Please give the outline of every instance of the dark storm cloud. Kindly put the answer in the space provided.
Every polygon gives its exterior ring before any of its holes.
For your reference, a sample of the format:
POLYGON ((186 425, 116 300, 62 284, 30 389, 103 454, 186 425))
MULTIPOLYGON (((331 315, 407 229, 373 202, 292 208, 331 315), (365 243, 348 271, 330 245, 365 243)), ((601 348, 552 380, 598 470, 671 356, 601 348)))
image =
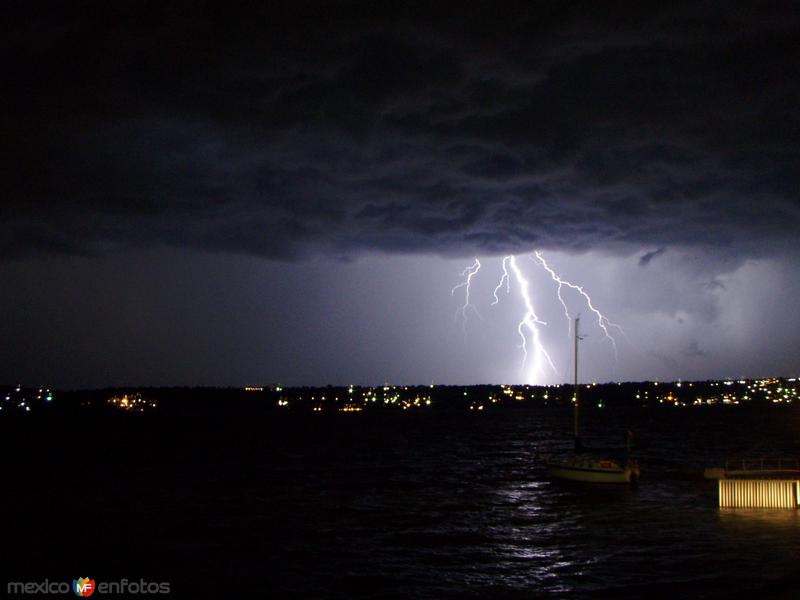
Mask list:
POLYGON ((727 3, 691 3, 679 8, 648 8, 639 3, 612 11, 603 4, 554 3, 487 5, 471 12, 406 8, 386 12, 372 4, 282 4, 245 15, 197 3, 65 5, 45 11, 23 2, 10 11, 3 30, 3 79, 9 88, 1 97, 3 141, 0 251, 4 257, 40 253, 103 253, 118 247, 166 244, 289 258, 320 252, 344 255, 375 249, 389 252, 492 253, 541 247, 572 250, 659 247, 643 264, 671 245, 715 245, 731 256, 767 254, 796 245, 800 167, 798 16, 791 4, 763 3, 734 8, 727 3))

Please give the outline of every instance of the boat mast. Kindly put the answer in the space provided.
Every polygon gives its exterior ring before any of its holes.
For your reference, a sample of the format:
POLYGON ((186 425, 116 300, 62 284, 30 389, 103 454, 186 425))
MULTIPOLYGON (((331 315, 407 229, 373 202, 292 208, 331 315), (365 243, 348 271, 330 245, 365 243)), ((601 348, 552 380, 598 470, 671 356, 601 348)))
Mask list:
POLYGON ((579 426, 579 401, 578 394, 579 390, 578 383, 578 343, 580 338, 579 335, 579 317, 576 316, 574 326, 574 394, 573 398, 574 406, 574 430, 575 446, 576 450, 581 450, 582 446, 580 439, 579 426))

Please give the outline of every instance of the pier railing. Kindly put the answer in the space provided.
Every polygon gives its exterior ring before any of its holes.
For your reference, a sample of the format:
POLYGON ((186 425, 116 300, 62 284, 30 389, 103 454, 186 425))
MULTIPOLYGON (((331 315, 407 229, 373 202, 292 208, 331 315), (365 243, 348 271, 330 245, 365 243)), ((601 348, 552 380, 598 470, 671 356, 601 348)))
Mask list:
POLYGON ((800 475, 800 461, 796 458, 761 456, 763 457, 746 457, 726 460, 725 467, 725 472, 727 477, 747 476, 756 475, 760 477, 767 476, 776 476, 785 475, 787 479, 793 477, 800 475))

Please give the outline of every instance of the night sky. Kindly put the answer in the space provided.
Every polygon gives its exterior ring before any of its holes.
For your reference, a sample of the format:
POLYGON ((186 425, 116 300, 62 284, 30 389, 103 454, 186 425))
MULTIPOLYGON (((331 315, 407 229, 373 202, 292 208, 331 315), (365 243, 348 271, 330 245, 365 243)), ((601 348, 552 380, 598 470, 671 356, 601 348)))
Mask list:
POLYGON ((800 115, 800 10, 790 2, 584 3, 557 1, 460 5, 276 3, 248 12, 197 2, 7 3, 2 26, 0 269, 0 382, 46 383, 52 386, 441 383, 549 383, 571 380, 569 327, 552 278, 528 256, 539 249, 558 273, 589 292, 596 307, 626 332, 613 329, 618 356, 575 290, 562 290, 570 315, 583 317, 582 379, 602 381, 800 374, 800 115), (556 367, 536 373, 523 358, 517 326, 526 310, 514 282, 492 307, 504 255, 514 255, 529 282, 542 340, 556 367), (478 258, 482 269, 474 276, 466 324, 457 312, 464 301, 461 272, 478 258))

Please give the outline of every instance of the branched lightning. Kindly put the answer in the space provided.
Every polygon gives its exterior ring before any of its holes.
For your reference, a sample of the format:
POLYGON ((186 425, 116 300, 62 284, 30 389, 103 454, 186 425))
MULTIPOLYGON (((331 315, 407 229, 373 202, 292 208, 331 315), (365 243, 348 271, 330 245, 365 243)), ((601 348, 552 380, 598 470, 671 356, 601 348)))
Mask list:
POLYGON ((454 296, 457 289, 465 288, 465 303, 456 310, 455 318, 458 320, 460 314, 465 337, 466 335, 467 309, 471 308, 480 318, 480 315, 475 307, 470 302, 470 289, 473 277, 480 270, 481 264, 477 257, 475 262, 463 270, 461 276, 465 279, 451 289, 451 296, 454 296))
POLYGON ((560 277, 548 264, 539 251, 535 251, 532 259, 539 262, 545 270, 549 273, 551 277, 558 285, 557 294, 565 313, 567 320, 571 323, 570 315, 565 302, 561 294, 562 287, 565 286, 575 290, 583 296, 590 310, 595 314, 599 326, 603 331, 605 336, 611 343, 614 351, 615 361, 617 358, 617 344, 615 339, 609 332, 609 327, 615 327, 621 330, 620 326, 612 322, 606 317, 594 306, 591 298, 583 287, 572 283, 560 277))
POLYGON ((540 338, 540 333, 537 325, 547 325, 536 316, 529 292, 529 284, 517 264, 514 256, 506 256, 503 262, 505 272, 504 277, 509 277, 504 265, 508 264, 513 272, 519 287, 520 294, 525 305, 526 311, 518 326, 518 332, 520 336, 523 355, 522 367, 524 370, 528 357, 527 337, 525 331, 529 332, 533 348, 532 380, 538 379, 538 376, 543 374, 543 361, 547 362, 553 371, 557 372, 549 354, 544 347, 540 338))
MULTIPOLYGON (((515 280, 515 286, 524 305, 525 311, 516 328, 521 341, 520 346, 522 352, 522 371, 529 370, 528 381, 541 381, 545 374, 546 364, 557 374, 555 366, 542 341, 540 326, 547 325, 537 315, 532 301, 529 282, 517 263, 516 256, 508 255, 502 259, 502 276, 493 290, 492 307, 500 303, 500 292, 505 285, 506 295, 511 293, 511 278, 515 280)), ((548 263, 538 250, 530 258, 543 267, 557 285, 557 297, 568 323, 568 336, 571 335, 571 318, 569 309, 563 293, 565 287, 576 291, 583 297, 589 309, 597 317, 597 323, 612 346, 616 360, 617 354, 617 341, 610 333, 609 328, 617 328, 620 332, 625 333, 620 326, 612 322, 596 308, 589 294, 583 287, 560 277, 548 263)), ((455 319, 461 321, 466 338, 466 324, 470 308, 478 317, 482 316, 471 302, 470 293, 473 279, 481 268, 480 260, 476 257, 474 263, 461 272, 462 281, 451 289, 451 295, 455 296, 457 290, 464 288, 464 303, 456 309, 455 319)))
POLYGON ((495 287, 493 292, 494 300, 491 305, 493 306, 499 303, 498 291, 502 288, 504 282, 505 282, 506 288, 506 294, 510 293, 510 281, 508 272, 507 267, 507 263, 511 257, 507 256, 503 258, 502 264, 503 274, 497 286, 495 287))

